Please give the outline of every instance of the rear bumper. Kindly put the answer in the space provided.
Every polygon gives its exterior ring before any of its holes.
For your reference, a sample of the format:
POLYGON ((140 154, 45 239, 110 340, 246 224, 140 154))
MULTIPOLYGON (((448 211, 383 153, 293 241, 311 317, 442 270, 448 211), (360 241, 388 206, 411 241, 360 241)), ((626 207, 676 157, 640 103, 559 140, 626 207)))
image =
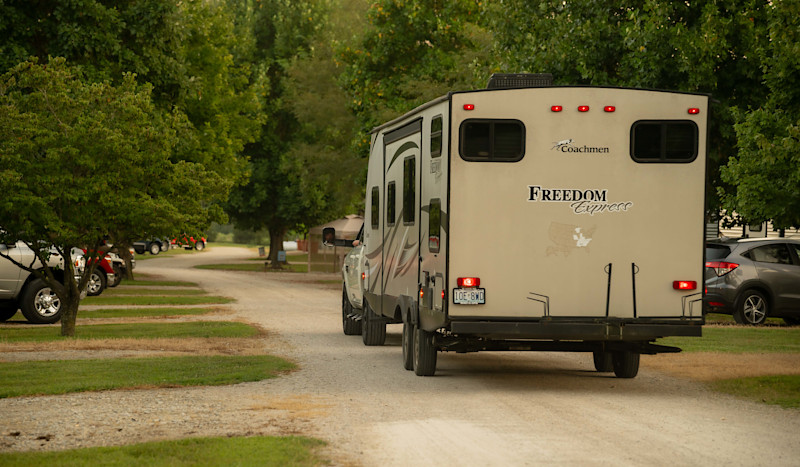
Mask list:
POLYGON ((544 319, 537 321, 451 321, 450 326, 450 333, 455 336, 474 337, 489 339, 532 339, 598 341, 645 341, 670 336, 687 336, 698 337, 702 335, 703 319, 649 320, 600 320, 544 319))

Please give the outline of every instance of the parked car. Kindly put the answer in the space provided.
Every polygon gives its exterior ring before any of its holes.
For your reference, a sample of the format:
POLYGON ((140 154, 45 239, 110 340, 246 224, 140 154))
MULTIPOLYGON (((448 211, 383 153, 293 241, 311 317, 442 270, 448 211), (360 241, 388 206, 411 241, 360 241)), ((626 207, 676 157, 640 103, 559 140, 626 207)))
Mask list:
POLYGON ((707 311, 731 314, 737 323, 756 325, 763 324, 767 317, 781 317, 787 324, 794 325, 800 324, 800 240, 784 238, 759 239, 719 239, 706 241, 705 285, 706 289, 705 302, 707 311))
POLYGON ((207 242, 205 237, 201 237, 197 239, 191 236, 182 235, 173 239, 171 243, 174 245, 181 247, 188 250, 195 249, 201 252, 205 247, 207 242))
MULTIPOLYGON (((0 322, 4 322, 11 318, 19 309, 29 322, 36 324, 51 324, 59 321, 63 312, 61 304, 61 298, 48 286, 46 282, 35 274, 21 268, 6 258, 0 256, 0 322)), ((35 268, 41 268, 42 264, 35 259, 34 252, 23 242, 19 241, 14 244, 0 244, 0 251, 21 264, 28 265, 33 264, 35 268)), ((64 264, 63 257, 57 254, 52 254, 49 259, 48 264, 54 271, 57 277, 63 280, 64 264)), ((80 251, 73 251, 76 280, 79 280, 86 263, 80 251)))
POLYGON ((154 238, 149 240, 142 240, 134 242, 133 245, 134 251, 139 254, 144 254, 146 251, 153 255, 157 255, 163 251, 167 251, 170 247, 170 241, 166 239, 154 238))
POLYGON ((362 332, 362 323, 361 319, 363 304, 364 262, 363 226, 356 240, 352 242, 353 248, 345 257, 342 268, 343 282, 342 311, 343 331, 345 335, 360 335, 362 332))

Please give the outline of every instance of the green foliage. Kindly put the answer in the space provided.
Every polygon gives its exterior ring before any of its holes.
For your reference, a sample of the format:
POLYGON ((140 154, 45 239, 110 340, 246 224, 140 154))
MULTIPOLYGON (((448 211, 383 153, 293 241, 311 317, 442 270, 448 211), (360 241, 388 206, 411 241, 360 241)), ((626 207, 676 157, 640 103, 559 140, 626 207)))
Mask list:
POLYGON ((0 388, 0 398, 40 394, 62 394, 66 393, 140 387, 168 387, 222 385, 274 378, 280 373, 293 369, 294 365, 277 357, 264 355, 258 356, 202 356, 194 355, 183 357, 138 358, 47 361, 7 362, 0 365, 0 375, 5 383, 0 388))
POLYGON ((293 437, 254 437, 196 438, 173 441, 163 441, 116 447, 103 447, 47 452, 0 453, 0 463, 5 466, 49 465, 54 466, 118 466, 173 467, 211 465, 260 466, 272 467, 293 466, 297 467, 327 465, 325 461, 315 454, 315 449, 325 444, 321 441, 307 438, 291 436, 293 437))

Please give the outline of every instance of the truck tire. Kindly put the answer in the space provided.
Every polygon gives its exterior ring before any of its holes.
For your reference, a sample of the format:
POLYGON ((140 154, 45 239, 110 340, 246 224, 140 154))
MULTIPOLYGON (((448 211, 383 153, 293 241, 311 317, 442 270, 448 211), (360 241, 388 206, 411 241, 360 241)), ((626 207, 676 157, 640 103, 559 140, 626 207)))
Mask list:
POLYGON ((361 322, 352 317, 354 310, 348 298, 346 290, 346 286, 343 286, 342 309, 343 331, 345 335, 359 335, 362 333, 361 322))
POLYGON ((437 351, 433 343, 434 333, 423 330, 417 326, 414 326, 413 348, 414 350, 413 355, 414 371, 417 376, 432 376, 435 374, 437 359, 437 351))
POLYGON ((51 324, 59 321, 63 312, 63 308, 61 299, 41 278, 36 278, 28 284, 22 296, 21 306, 21 310, 26 319, 30 322, 36 324, 51 324))
POLYGON ((5 322, 15 315, 18 309, 17 302, 0 302, 0 322, 5 322))
POLYGON ((363 301, 363 314, 364 318, 362 321, 362 340, 365 346, 380 346, 384 345, 386 337, 386 322, 382 318, 377 316, 370 308, 366 300, 363 301))
POLYGON ((195 244, 195 246, 194 246, 197 251, 201 251, 204 250, 205 246, 205 242, 201 240, 198 240, 195 244))
POLYGON ((595 369, 599 372, 610 372, 614 371, 613 360, 613 356, 611 352, 599 351, 595 351, 593 354, 593 360, 595 369))
POLYGON ((103 292, 107 285, 107 278, 104 272, 97 270, 91 274, 89 282, 87 286, 87 295, 92 296, 98 296, 103 292))
POLYGON ((152 242, 149 247, 149 251, 151 255, 158 255, 161 251, 161 245, 157 242, 152 242))
POLYGON ((613 366, 613 371, 618 378, 634 378, 638 373, 640 358, 640 354, 637 352, 623 351, 613 352, 612 356, 613 366))
POLYGON ((407 320, 403 322, 402 345, 403 365, 405 369, 410 371, 414 369, 414 326, 407 320))

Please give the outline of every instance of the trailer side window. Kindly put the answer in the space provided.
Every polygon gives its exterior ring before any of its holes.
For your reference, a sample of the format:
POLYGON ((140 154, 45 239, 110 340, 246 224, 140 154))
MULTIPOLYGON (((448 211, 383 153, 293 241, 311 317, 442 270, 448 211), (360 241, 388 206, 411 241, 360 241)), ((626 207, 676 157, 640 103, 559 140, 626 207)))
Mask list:
POLYGON ((460 154, 463 159, 469 161, 496 162, 515 162, 523 159, 525 148, 525 126, 520 120, 482 120, 472 119, 463 121, 460 127, 460 154))
POLYGON ((430 203, 429 218, 429 251, 432 253, 438 253, 440 249, 441 221, 441 199, 432 199, 430 203))
POLYGON ((387 213, 387 225, 391 226, 395 224, 396 220, 396 182, 390 182, 387 187, 386 211, 387 213))
POLYGON ((379 229, 379 187, 375 186, 371 188, 370 222, 371 228, 374 229, 379 229))
POLYGON ((639 121, 634 123, 631 130, 631 156, 635 161, 643 163, 686 163, 694 161, 698 154, 699 139, 697 126, 694 122, 686 120, 678 120, 674 121, 639 121))
POLYGON ((443 127, 442 120, 442 115, 433 118, 431 122, 431 138, 430 142, 431 150, 431 157, 434 158, 441 156, 442 148, 442 131, 443 127))
POLYGON ((415 197, 416 193, 415 186, 415 157, 409 157, 404 160, 403 196, 403 218, 404 224, 413 224, 415 221, 415 197))

